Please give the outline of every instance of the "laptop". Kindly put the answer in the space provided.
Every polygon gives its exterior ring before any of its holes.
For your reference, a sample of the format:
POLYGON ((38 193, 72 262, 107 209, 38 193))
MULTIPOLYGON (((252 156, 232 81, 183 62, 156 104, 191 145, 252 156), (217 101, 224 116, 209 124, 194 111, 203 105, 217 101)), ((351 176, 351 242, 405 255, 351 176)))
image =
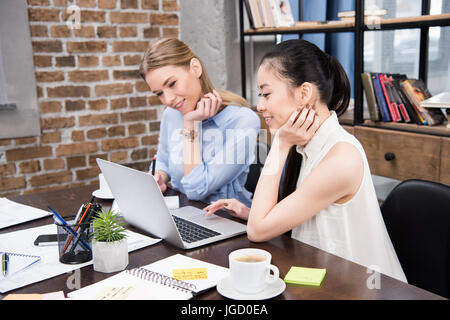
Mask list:
POLYGON ((155 178, 150 174, 98 158, 97 163, 105 178, 120 209, 121 214, 126 222, 167 241, 173 245, 185 249, 190 249, 229 238, 246 233, 246 225, 215 215, 206 218, 204 211, 192 206, 187 206, 176 209, 169 210, 155 178))

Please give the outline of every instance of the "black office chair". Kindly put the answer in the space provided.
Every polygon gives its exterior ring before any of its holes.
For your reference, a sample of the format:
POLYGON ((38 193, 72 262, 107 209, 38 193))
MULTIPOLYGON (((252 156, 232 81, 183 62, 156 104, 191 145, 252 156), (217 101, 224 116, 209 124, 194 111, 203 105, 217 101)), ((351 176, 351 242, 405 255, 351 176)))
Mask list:
POLYGON ((252 193, 254 193, 261 172, 264 166, 265 161, 270 149, 270 147, 265 143, 261 141, 257 141, 256 147, 255 160, 249 167, 249 171, 245 186, 246 189, 252 193))
POLYGON ((404 181, 395 187, 382 204, 381 209, 388 232, 404 272, 409 283, 416 286, 447 298, 450 298, 450 187, 446 185, 429 181, 412 179, 404 181))

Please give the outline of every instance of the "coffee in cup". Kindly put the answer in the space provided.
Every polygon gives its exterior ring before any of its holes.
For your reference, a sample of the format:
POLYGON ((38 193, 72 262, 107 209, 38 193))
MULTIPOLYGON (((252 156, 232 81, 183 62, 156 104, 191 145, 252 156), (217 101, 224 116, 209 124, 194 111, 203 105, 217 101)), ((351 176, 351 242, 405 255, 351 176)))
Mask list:
POLYGON ((265 257, 260 256, 256 255, 243 255, 239 257, 234 258, 238 261, 243 262, 261 262, 265 260, 265 257))
POLYGON ((265 250, 249 248, 235 250, 229 254, 229 263, 231 283, 234 289, 239 292, 246 294, 254 294, 263 291, 267 285, 273 283, 279 279, 279 271, 277 267, 271 264, 271 254, 265 250), (272 270, 273 274, 269 274, 272 270))

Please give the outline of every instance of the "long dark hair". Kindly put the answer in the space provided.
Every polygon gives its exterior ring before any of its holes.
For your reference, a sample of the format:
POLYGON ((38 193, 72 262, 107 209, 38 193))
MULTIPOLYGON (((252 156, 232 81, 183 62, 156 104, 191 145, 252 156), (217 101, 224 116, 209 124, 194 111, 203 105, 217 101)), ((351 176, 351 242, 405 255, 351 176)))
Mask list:
MULTIPOLYGON (((277 45, 264 55, 260 64, 268 64, 282 79, 286 79, 293 88, 301 86, 305 81, 314 84, 318 90, 319 100, 327 105, 329 110, 335 111, 338 116, 344 113, 348 106, 350 98, 350 83, 344 69, 337 59, 325 53, 315 45, 305 40, 296 39, 282 42, 277 45)), ((292 146, 287 159, 284 178, 279 195, 279 200, 281 200, 293 192, 295 189, 301 166, 302 156, 295 151, 296 146, 292 146)))

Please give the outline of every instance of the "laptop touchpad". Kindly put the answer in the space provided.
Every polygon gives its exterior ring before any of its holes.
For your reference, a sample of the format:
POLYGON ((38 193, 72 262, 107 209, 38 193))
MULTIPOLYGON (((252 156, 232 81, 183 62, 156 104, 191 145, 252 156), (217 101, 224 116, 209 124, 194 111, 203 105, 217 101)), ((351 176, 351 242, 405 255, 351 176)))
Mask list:
POLYGON ((181 218, 188 218, 196 216, 202 216, 207 213, 206 212, 200 209, 190 206, 185 206, 178 209, 176 209, 170 210, 171 214, 172 214, 181 218))

